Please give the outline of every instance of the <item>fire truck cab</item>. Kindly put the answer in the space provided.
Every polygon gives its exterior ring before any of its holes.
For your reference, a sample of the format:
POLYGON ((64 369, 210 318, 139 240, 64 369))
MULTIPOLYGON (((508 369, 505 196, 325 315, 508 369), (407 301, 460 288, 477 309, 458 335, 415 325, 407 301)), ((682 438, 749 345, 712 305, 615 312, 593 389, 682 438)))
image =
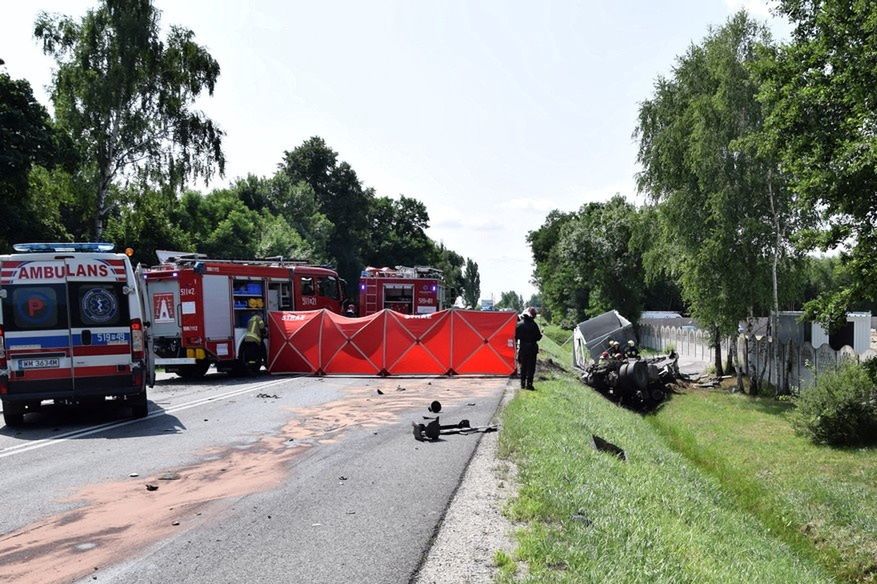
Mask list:
POLYGON ((153 373, 145 347, 141 299, 135 274, 126 255, 111 252, 114 245, 103 243, 31 243, 12 246, 20 253, 0 256, 0 393, 6 425, 22 425, 25 413, 38 410, 44 401, 73 404, 101 402, 110 397, 129 404, 135 417, 145 417, 147 413, 146 385, 152 385, 153 373))
POLYGON ((396 268, 378 268, 368 267, 362 271, 359 284, 359 293, 360 305, 359 316, 366 316, 384 309, 390 309, 403 314, 428 314, 442 309, 444 304, 444 289, 442 283, 442 271, 431 267, 414 267, 396 266, 396 268))
POLYGON ((267 325, 269 311, 326 309, 340 314, 343 300, 343 282, 333 269, 307 265, 300 261, 264 260, 213 260, 200 255, 177 252, 158 252, 161 264, 143 271, 143 285, 148 313, 151 320, 151 339, 156 365, 185 378, 203 377, 212 363, 220 371, 236 373, 256 373, 261 367, 263 359, 244 349, 243 340, 251 318, 258 314, 267 325))

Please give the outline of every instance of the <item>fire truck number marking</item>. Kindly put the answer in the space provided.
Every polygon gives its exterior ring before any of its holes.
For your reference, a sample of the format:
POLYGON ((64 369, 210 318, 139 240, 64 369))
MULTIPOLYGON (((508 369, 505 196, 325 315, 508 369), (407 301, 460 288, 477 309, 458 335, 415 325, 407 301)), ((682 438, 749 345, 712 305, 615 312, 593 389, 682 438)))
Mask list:
POLYGON ((195 287, 191 287, 187 288, 180 288, 180 295, 186 297, 195 295, 195 287))
POLYGON ((302 305, 306 305, 315 306, 317 305, 317 299, 313 297, 303 297, 302 300, 302 305))
POLYGON ((173 293, 155 293, 153 296, 153 310, 154 322, 160 323, 175 322, 175 308, 173 300, 173 293))

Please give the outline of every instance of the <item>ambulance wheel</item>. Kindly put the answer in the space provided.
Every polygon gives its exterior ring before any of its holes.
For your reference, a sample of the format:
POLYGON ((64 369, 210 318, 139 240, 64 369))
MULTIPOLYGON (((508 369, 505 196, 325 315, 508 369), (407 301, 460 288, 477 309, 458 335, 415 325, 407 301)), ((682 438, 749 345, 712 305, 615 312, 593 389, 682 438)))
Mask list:
POLYGON ((15 427, 23 425, 24 421, 24 408, 22 404, 12 403, 14 402, 3 401, 3 412, 5 424, 9 427, 15 427))
POLYGON ((132 417, 137 418, 145 418, 148 414, 148 406, 146 393, 145 391, 131 398, 132 417))
POLYGON ((202 360, 192 365, 181 365, 177 367, 175 372, 180 378, 187 379, 195 379, 203 377, 208 371, 210 364, 208 360, 202 360))

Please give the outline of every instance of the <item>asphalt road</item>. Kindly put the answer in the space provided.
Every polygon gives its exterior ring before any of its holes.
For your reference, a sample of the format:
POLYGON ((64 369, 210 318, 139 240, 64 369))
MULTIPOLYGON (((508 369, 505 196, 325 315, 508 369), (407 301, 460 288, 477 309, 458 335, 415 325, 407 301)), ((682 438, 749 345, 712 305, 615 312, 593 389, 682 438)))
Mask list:
POLYGON ((444 512, 459 483, 481 434, 447 436, 435 443, 416 442, 410 424, 428 414, 426 407, 434 398, 442 402, 442 424, 469 418, 473 426, 489 423, 509 382, 504 378, 301 378, 264 376, 240 380, 213 373, 195 384, 165 376, 150 393, 150 416, 141 420, 126 419, 126 410, 111 407, 89 412, 58 408, 27 416, 25 428, 0 428, 0 582, 213 582, 409 582, 427 551, 444 512))

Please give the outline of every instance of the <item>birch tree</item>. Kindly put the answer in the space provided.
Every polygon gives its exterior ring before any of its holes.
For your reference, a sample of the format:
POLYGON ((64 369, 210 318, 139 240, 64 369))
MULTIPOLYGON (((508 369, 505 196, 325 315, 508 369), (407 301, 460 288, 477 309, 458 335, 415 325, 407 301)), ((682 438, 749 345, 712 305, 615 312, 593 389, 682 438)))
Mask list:
POLYGON ((114 184, 150 183, 166 187, 182 185, 187 178, 201 177, 208 181, 216 170, 224 172, 224 158, 221 148, 222 132, 205 114, 192 108, 193 101, 205 91, 211 96, 221 69, 206 49, 195 42, 193 31, 173 25, 164 41, 159 36, 159 12, 149 0, 105 0, 79 20, 66 16, 41 13, 35 23, 34 36, 42 42, 43 51, 54 58, 57 65, 52 84, 52 98, 58 125, 70 133, 79 149, 84 170, 93 184, 92 217, 94 237, 100 238, 106 218, 115 205, 110 192, 114 184))

